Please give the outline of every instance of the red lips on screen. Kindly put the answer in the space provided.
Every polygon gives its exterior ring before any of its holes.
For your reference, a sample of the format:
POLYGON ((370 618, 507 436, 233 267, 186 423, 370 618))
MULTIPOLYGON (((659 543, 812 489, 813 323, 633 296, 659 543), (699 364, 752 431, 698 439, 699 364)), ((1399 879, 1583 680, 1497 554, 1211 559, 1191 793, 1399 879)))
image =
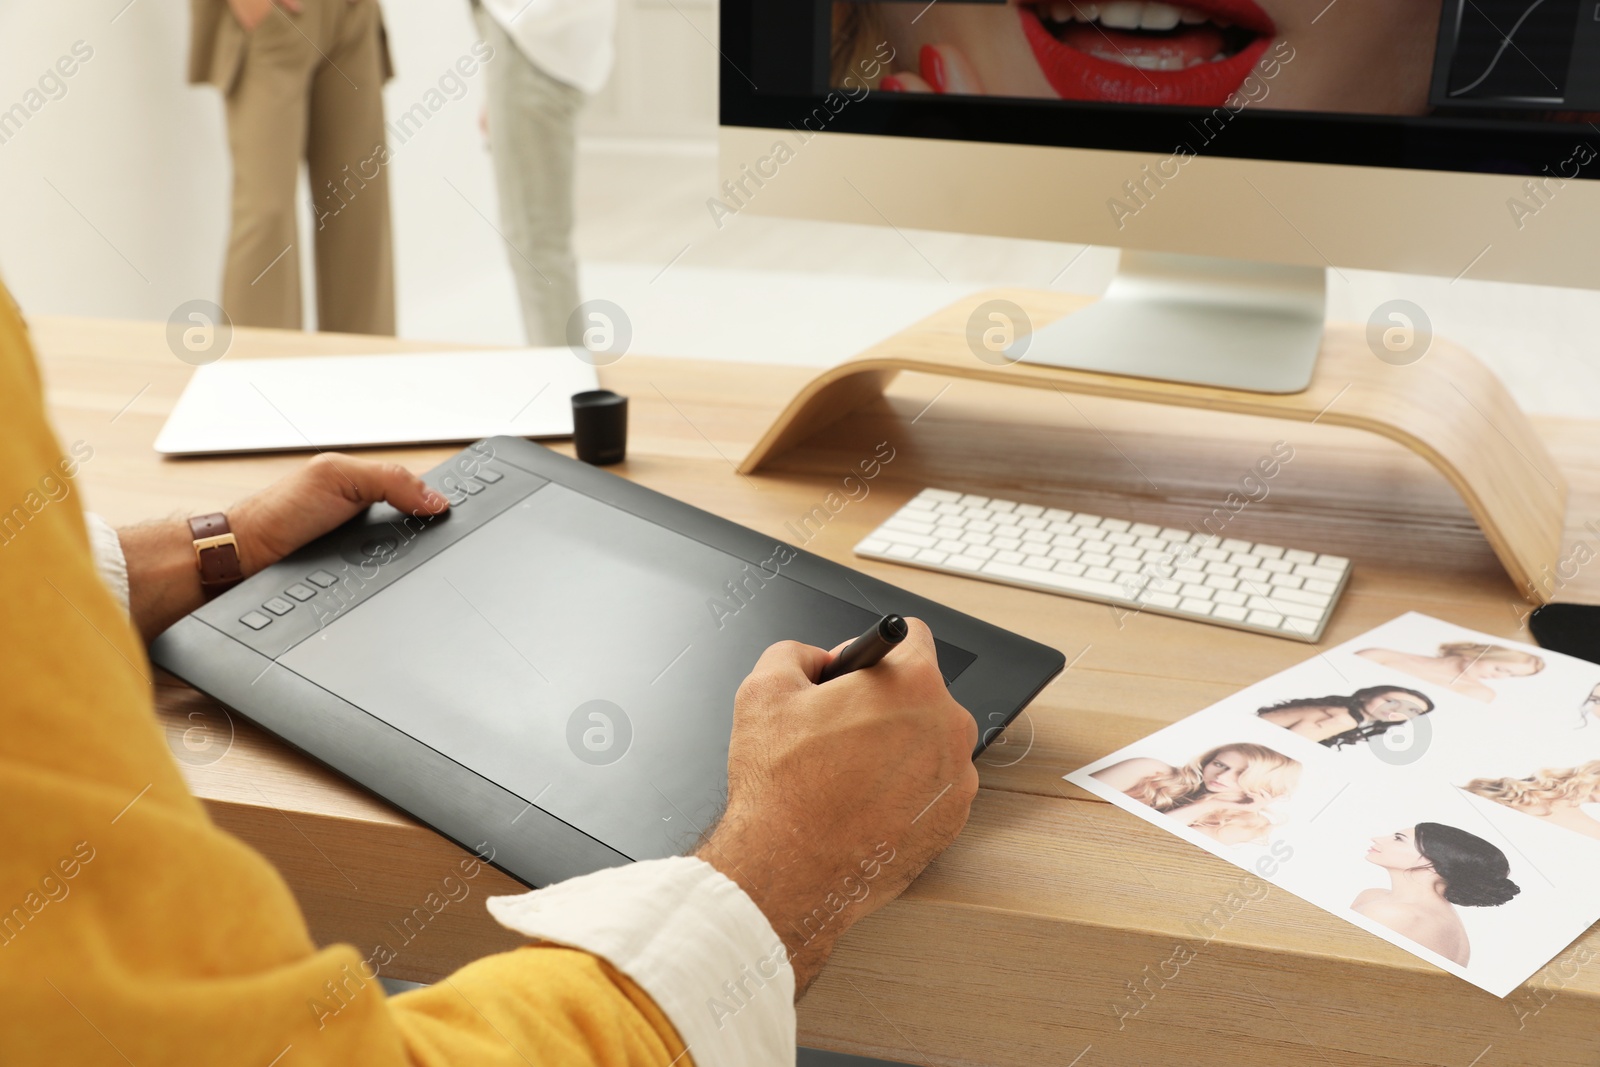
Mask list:
POLYGON ((1139 2, 1081 3, 1064 0, 1039 0, 1019 5, 1024 32, 1046 78, 1062 99, 1195 106, 1218 106, 1239 89, 1271 41, 1276 29, 1267 13, 1250 0, 1211 0, 1194 6, 1139 2))

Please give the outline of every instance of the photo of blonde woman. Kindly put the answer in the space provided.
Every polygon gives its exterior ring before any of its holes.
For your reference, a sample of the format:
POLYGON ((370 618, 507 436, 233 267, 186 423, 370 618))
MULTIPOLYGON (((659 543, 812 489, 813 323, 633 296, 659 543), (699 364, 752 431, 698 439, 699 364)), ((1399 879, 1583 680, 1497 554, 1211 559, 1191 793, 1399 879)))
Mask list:
POLYGON ((1301 763, 1264 746, 1251 743, 1233 743, 1208 750, 1184 766, 1176 767, 1157 759, 1140 757, 1124 760, 1092 773, 1092 777, 1201 833, 1228 845, 1261 840, 1273 824, 1270 805, 1291 795, 1299 781, 1301 763))
POLYGON ((1477 778, 1462 787, 1466 791, 1558 826, 1600 840, 1600 821, 1581 810, 1583 805, 1600 803, 1600 760, 1594 760, 1572 768, 1543 770, 1526 778, 1477 778))
POLYGON ((1391 881, 1388 889, 1372 888, 1359 893, 1350 906, 1354 911, 1463 967, 1470 961, 1471 946, 1456 907, 1496 907, 1513 899, 1521 890, 1509 877, 1509 861, 1500 849, 1474 834, 1437 822, 1421 822, 1412 827, 1374 837, 1365 857, 1367 861, 1386 870, 1391 881))
POLYGON ((1435 704, 1424 694, 1412 689, 1390 686, 1374 686, 1361 689, 1347 696, 1329 696, 1290 699, 1258 710, 1257 714, 1261 719, 1334 749, 1370 740, 1407 721, 1433 711, 1435 704))
POLYGON ((1495 700, 1497 693, 1485 683, 1503 679, 1533 676, 1544 669, 1544 659, 1534 654, 1498 645, 1469 642, 1448 642, 1440 645, 1437 655, 1427 656, 1380 648, 1362 650, 1355 654, 1368 660, 1405 673, 1422 680, 1443 686, 1460 695, 1486 703, 1495 700))

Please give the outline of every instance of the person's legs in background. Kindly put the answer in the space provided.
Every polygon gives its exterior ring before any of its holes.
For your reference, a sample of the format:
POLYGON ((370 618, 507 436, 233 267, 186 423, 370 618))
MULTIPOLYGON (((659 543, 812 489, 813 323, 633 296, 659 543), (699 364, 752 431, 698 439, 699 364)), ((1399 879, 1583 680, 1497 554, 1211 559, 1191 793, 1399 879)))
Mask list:
POLYGON ((480 31, 495 53, 486 66, 488 126, 499 200, 501 225, 517 286, 526 335, 532 345, 566 345, 566 323, 579 301, 576 258, 572 246, 576 115, 585 99, 583 92, 544 73, 519 50, 500 25, 479 5, 474 10, 480 31))
MULTIPOLYGON (((231 226, 224 268, 223 305, 234 324, 241 325, 301 329, 302 310, 297 245, 295 194, 306 135, 308 90, 311 70, 322 59, 297 26, 279 8, 246 36, 242 66, 226 98, 226 116, 233 171, 231 226)), ((245 33, 234 23, 226 32, 245 33)))
POLYGON ((393 254, 382 92, 386 73, 381 17, 376 0, 324 0, 307 6, 307 16, 315 11, 325 24, 326 61, 316 68, 311 80, 306 151, 314 219, 318 330, 394 336, 396 331, 393 254))

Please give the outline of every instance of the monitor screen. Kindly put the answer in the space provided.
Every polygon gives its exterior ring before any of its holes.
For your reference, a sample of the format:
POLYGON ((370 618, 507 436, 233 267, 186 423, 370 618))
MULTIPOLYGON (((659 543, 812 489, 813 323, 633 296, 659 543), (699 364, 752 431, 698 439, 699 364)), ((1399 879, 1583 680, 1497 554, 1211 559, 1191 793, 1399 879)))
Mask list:
POLYGON ((723 7, 723 124, 793 128, 797 133, 852 132, 1074 147, 1537 175, 1561 179, 1588 177, 1600 118, 1600 7, 1582 0, 1204 0, 1182 5, 1121 0, 847 0, 777 5, 730 0, 723 7))

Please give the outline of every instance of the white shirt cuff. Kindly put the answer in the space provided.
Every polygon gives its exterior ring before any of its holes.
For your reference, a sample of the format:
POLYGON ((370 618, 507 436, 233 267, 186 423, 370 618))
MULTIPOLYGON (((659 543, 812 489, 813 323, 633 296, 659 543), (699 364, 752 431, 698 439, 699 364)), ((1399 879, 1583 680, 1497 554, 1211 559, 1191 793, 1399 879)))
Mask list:
POLYGON ((645 991, 675 1026, 697 1067, 792 1067, 796 1060, 795 979, 784 944, 764 914, 740 887, 698 857, 678 857, 637 863, 578 877, 518 896, 491 897, 486 904, 491 915, 503 925, 535 939, 579 949, 605 959, 645 991))
POLYGON ((125 556, 116 530, 103 518, 92 512, 85 512, 84 516, 93 557, 96 567, 104 583, 111 591, 125 613, 129 612, 130 597, 125 556))

